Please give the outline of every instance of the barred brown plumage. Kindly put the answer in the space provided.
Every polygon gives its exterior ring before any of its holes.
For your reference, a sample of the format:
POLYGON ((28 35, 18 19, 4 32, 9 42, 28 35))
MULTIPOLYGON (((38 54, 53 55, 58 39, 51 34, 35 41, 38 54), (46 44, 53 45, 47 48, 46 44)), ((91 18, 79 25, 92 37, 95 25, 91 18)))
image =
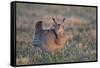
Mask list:
POLYGON ((53 27, 55 27, 47 30, 45 28, 44 30, 42 26, 43 22, 42 21, 38 21, 35 26, 36 31, 35 32, 35 37, 33 41, 35 41, 32 43, 36 45, 34 46, 40 47, 42 50, 52 52, 58 51, 59 49, 63 48, 65 43, 68 39, 65 34, 64 27, 64 22, 65 18, 64 17, 60 23, 56 23, 58 22, 54 19, 56 18, 52 18, 52 19, 54 23, 53 27))

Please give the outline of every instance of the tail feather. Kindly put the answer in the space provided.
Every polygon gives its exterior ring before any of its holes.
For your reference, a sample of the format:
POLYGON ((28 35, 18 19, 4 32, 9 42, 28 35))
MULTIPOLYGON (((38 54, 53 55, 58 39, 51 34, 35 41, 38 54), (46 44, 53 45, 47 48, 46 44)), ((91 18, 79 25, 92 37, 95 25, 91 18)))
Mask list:
POLYGON ((42 23, 42 21, 38 21, 35 26, 36 32, 38 32, 43 29, 42 26, 43 21, 42 23))
POLYGON ((40 44, 40 37, 39 33, 42 29, 43 31, 42 24, 43 22, 42 21, 38 21, 35 26, 35 36, 33 38, 33 45, 35 46, 39 46, 40 44))

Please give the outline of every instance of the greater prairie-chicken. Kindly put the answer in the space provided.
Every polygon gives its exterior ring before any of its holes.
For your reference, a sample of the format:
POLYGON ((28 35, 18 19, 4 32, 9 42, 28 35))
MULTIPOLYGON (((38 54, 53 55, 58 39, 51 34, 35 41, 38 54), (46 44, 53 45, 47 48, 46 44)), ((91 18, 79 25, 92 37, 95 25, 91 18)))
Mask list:
POLYGON ((34 46, 40 47, 42 50, 50 52, 54 52, 59 50, 60 49, 64 47, 65 43, 67 40, 68 39, 65 34, 64 27, 64 22, 65 18, 62 19, 61 22, 58 23, 55 19, 56 18, 52 18, 52 19, 54 23, 53 22, 54 25, 52 26, 54 27, 46 30, 47 29, 43 29, 43 21, 38 21, 35 26, 35 34, 34 43, 33 41, 34 46))

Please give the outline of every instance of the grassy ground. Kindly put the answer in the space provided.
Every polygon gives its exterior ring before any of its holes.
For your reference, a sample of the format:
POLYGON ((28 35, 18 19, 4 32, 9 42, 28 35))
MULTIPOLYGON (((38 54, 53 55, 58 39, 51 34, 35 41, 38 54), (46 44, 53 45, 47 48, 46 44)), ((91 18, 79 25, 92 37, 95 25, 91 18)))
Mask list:
POLYGON ((95 61, 97 59, 96 56, 96 8, 92 7, 87 7, 69 6, 64 6, 48 5, 30 4, 20 4, 18 3, 16 7, 17 7, 16 14, 17 12, 16 17, 17 15, 16 22, 17 27, 16 30, 17 31, 16 38, 17 36, 16 43, 16 61, 17 65, 21 65, 36 64, 52 63, 67 62, 72 62, 89 61, 95 61), (66 35, 72 36, 72 38, 70 42, 65 44, 64 48, 61 49, 60 52, 56 53, 57 54, 53 54, 45 52, 44 52, 39 48, 34 46, 32 41, 33 41, 34 34, 36 21, 40 20, 40 19, 44 21, 44 26, 45 28, 49 28, 52 24, 51 23, 50 16, 63 16, 67 18, 67 20, 65 25, 65 29, 66 35), (68 23, 73 23, 76 22, 82 23, 80 25, 66 24, 68 23), (80 18, 79 19, 79 21, 77 21, 76 17, 80 18), (72 21, 67 21, 70 20, 72 21))

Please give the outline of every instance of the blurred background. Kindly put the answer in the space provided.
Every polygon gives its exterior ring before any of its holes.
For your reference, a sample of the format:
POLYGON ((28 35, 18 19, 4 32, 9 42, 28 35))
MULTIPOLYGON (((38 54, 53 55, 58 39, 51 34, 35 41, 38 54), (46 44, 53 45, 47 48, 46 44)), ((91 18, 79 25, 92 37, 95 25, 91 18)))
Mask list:
POLYGON ((73 62, 90 61, 95 61, 97 59, 96 56, 96 43, 97 45, 96 36, 96 7, 89 7, 73 6, 69 6, 55 5, 51 5, 35 4, 21 3, 17 3, 16 6, 16 33, 17 31, 16 38, 17 36, 16 43, 16 61, 17 65, 21 65, 36 64, 53 63, 69 62, 73 62), (59 16, 66 17, 65 25, 65 29, 66 35, 67 35, 72 39, 66 44, 65 44, 64 48, 62 48, 60 52, 54 55, 50 53, 43 52, 40 48, 36 47, 33 45, 33 41, 35 29, 35 25, 38 20, 42 20, 44 23, 43 27, 46 29, 50 28, 52 25, 52 19, 51 21, 50 17, 56 17, 59 16))

